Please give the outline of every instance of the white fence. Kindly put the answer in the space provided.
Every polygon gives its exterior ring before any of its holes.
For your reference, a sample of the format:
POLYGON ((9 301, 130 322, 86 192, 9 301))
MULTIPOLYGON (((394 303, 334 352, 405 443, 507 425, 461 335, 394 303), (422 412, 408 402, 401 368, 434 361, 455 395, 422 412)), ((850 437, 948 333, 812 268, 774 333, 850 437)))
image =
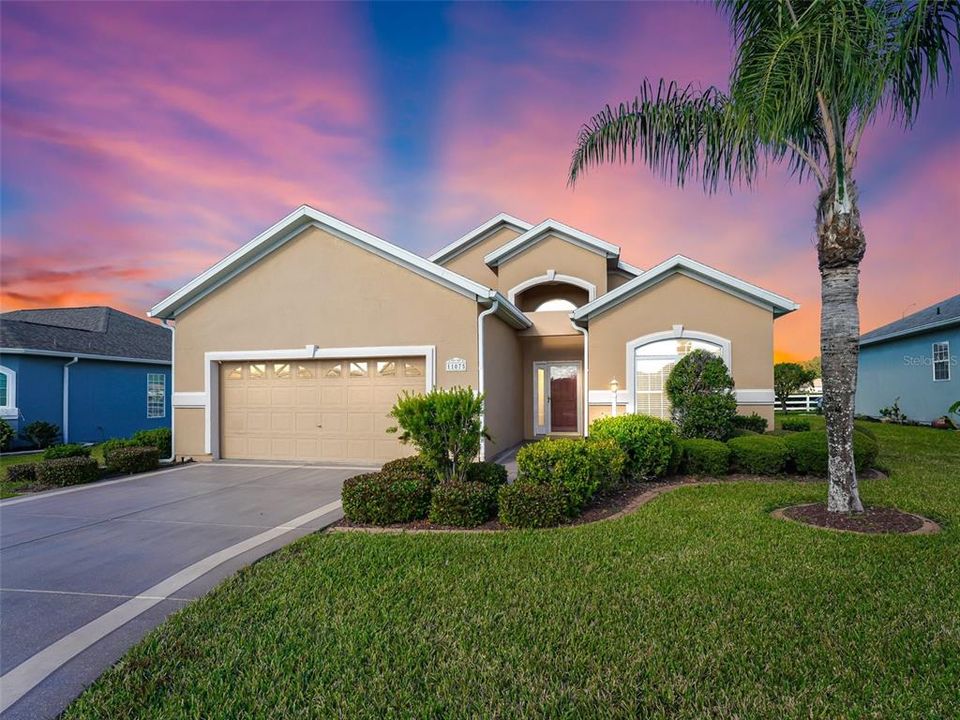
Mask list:
MULTIPOLYGON (((802 394, 792 395, 788 397, 786 410, 789 412, 816 412, 819 400, 822 398, 822 394, 802 394)), ((776 409, 780 411, 781 405, 778 399, 776 402, 776 409)))

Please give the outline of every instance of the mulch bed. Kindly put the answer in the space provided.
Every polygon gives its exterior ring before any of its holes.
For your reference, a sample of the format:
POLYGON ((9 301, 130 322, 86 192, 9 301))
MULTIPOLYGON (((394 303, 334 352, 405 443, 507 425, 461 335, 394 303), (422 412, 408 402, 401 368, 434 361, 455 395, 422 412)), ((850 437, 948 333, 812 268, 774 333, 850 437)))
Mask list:
POLYGON ((826 503, 815 503, 782 508, 778 514, 791 520, 826 529, 869 534, 903 534, 936 532, 940 527, 931 520, 890 507, 869 507, 862 513, 848 515, 828 512, 826 503))

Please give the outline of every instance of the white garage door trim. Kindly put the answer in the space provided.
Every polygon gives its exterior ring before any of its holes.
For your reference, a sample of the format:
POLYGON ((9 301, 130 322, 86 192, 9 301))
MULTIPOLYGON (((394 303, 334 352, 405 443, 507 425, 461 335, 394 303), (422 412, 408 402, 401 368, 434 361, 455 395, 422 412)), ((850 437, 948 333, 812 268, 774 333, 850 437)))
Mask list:
POLYGON ((219 363, 226 361, 325 359, 345 359, 371 357, 402 357, 419 356, 425 359, 425 391, 429 392, 434 386, 436 346, 378 346, 335 348, 321 348, 315 345, 308 345, 302 348, 290 349, 205 352, 205 392, 205 451, 216 459, 220 459, 220 435, 219 418, 220 414, 219 381, 219 363))

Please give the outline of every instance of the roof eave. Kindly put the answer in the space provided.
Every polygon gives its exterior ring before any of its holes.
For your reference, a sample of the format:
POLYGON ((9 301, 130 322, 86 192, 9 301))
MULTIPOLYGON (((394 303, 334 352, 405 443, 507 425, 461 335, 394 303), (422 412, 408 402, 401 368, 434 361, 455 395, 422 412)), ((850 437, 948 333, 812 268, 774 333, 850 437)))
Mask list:
POLYGON ((446 262, 467 250, 494 232, 505 226, 514 228, 522 234, 531 229, 533 225, 506 213, 499 213, 492 218, 468 232, 453 242, 445 246, 427 258, 429 261, 440 264, 446 262))
POLYGON ((890 340, 894 340, 913 335, 921 334, 954 325, 960 325, 960 317, 954 317, 905 329, 868 338, 862 337, 859 341, 860 346, 873 344, 890 340))

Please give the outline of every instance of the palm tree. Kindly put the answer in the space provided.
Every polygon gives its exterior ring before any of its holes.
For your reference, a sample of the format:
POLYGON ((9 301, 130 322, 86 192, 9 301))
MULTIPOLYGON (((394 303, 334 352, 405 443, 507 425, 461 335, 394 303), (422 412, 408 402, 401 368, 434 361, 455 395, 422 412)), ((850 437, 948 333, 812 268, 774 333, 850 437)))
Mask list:
POLYGON ((880 116, 912 126, 922 98, 950 80, 952 54, 959 47, 960 7, 957 0, 718 0, 717 5, 727 14, 738 47, 727 93, 713 87, 701 91, 661 80, 656 86, 644 79, 638 98, 596 114, 581 130, 568 175, 572 186, 587 169, 605 163, 642 161, 659 177, 683 185, 687 179, 700 179, 706 192, 715 192, 719 186, 750 185, 770 162, 785 162, 801 181, 814 178, 820 188, 815 213, 822 300, 821 348, 829 459, 829 511, 861 512, 852 448, 859 328, 859 264, 866 251, 854 175, 863 134, 880 116))

